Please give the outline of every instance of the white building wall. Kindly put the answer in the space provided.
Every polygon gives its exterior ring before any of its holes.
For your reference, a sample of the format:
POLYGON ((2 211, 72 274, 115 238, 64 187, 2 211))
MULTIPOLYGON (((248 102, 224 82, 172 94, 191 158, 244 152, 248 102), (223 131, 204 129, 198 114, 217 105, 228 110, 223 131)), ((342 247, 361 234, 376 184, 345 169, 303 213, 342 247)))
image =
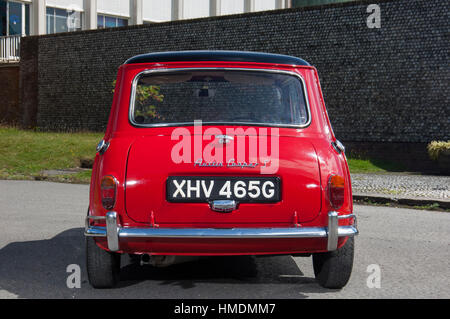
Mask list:
POLYGON ((223 15, 235 14, 244 12, 244 0, 221 0, 221 5, 220 14, 223 15))
MULTIPOLYGON (((109 15, 125 17, 130 17, 130 1, 128 0, 97 0, 97 12, 101 14, 105 14, 109 15)), ((146 2, 146 0, 143 1, 146 2)))
POLYGON ((171 19, 171 9, 172 1, 168 0, 143 0, 143 21, 159 22, 170 21, 171 19))
POLYGON ((195 18, 208 17, 209 15, 209 0, 183 0, 183 8, 182 19, 190 19, 195 18))
POLYGON ((276 8, 276 0, 254 0, 254 11, 258 11, 273 10, 276 8))
POLYGON ((46 6, 49 7, 53 7, 63 9, 71 9, 77 11, 83 11, 84 7, 83 0, 46 0, 46 6))

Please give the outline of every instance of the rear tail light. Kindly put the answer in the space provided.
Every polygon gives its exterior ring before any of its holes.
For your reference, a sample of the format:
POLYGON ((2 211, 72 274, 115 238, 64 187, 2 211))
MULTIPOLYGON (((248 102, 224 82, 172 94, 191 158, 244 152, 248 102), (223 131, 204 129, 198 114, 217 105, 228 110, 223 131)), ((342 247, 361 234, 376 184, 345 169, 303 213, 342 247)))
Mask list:
POLYGON ((112 176, 108 175, 103 177, 101 183, 101 195, 102 205, 105 209, 110 210, 115 206, 116 197, 117 183, 116 179, 112 176))
POLYGON ((344 202, 345 196, 344 197, 345 189, 345 182, 344 178, 338 175, 332 175, 329 180, 328 186, 329 192, 329 197, 330 205, 335 209, 337 209, 341 208, 344 202))

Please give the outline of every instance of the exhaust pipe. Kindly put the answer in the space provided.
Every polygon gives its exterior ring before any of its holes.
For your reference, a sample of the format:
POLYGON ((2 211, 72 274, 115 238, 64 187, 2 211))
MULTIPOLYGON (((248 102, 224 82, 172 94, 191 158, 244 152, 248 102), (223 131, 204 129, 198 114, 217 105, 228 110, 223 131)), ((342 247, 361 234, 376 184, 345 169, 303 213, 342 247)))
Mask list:
POLYGON ((146 265, 150 264, 150 259, 151 261, 150 255, 146 254, 142 254, 140 257, 140 266, 146 265))

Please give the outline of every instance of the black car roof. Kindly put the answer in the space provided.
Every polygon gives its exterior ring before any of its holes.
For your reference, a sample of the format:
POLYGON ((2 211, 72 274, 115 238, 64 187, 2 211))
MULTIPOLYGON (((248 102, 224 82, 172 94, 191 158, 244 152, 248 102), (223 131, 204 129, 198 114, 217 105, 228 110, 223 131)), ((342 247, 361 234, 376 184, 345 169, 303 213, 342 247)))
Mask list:
POLYGON ((269 63, 276 64, 299 65, 310 66, 310 64, 304 60, 296 57, 286 55, 244 51, 227 51, 213 50, 211 51, 182 51, 160 52, 151 53, 134 56, 126 61, 125 64, 149 63, 162 62, 174 62, 181 61, 185 62, 190 61, 219 61, 242 62, 269 63))

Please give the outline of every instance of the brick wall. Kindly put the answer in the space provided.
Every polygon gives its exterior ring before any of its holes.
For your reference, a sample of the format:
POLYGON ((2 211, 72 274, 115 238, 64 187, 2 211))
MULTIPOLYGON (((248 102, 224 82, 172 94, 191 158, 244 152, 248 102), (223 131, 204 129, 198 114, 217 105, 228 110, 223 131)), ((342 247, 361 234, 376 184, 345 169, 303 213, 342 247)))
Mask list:
MULTIPOLYGON (((450 2, 437 0, 395 0, 389 1, 361 1, 317 7, 265 12, 112 29, 79 32, 24 38, 22 42, 21 73, 23 77, 22 99, 25 109, 30 108, 29 115, 37 112, 35 123, 40 128, 54 130, 104 130, 112 99, 112 83, 115 78, 118 66, 131 56, 154 51, 208 49, 226 49, 270 52, 298 56, 308 61, 318 69, 329 114, 337 137, 344 141, 361 142, 406 142, 425 143, 435 139, 450 139, 450 105, 448 90, 450 86, 449 51, 449 22, 450 2), (381 29, 369 29, 366 24, 367 6, 371 3, 378 3, 381 8, 381 29), (36 47, 36 52, 25 52, 36 47)), ((33 123, 32 116, 28 116, 28 123, 33 123)))
MULTIPOLYGON (((21 39, 21 50, 20 73, 20 108, 22 116, 22 125, 26 128, 33 128, 37 126, 37 113, 39 104, 38 95, 39 90, 38 65, 39 58, 38 55, 38 51, 39 37, 26 37, 21 39)), ((41 104, 42 113, 46 111, 45 104, 41 104)))
POLYGON ((10 124, 14 125, 20 122, 21 116, 19 108, 19 65, 16 63, 12 64, 0 64, 0 124, 10 124))

